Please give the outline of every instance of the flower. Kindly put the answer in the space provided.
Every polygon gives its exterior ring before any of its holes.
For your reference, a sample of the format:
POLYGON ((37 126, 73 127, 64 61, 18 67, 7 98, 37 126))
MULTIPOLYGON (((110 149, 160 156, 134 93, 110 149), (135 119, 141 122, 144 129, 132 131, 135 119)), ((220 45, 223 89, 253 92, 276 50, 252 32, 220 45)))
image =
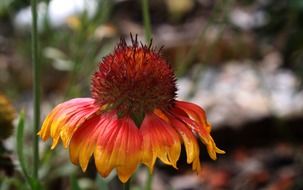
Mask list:
POLYGON ((182 142, 185 147, 187 158, 187 163, 192 164, 192 170, 200 171, 199 148, 197 137, 204 143, 211 158, 216 160, 216 154, 225 152, 216 147, 215 143, 210 134, 211 126, 207 121, 205 112, 201 107, 188 102, 176 100, 176 81, 175 76, 171 68, 152 46, 139 45, 137 38, 133 39, 130 46, 122 39, 113 53, 103 58, 98 69, 92 77, 91 88, 91 98, 76 98, 57 105, 46 118, 38 134, 45 142, 49 137, 53 138, 51 149, 55 148, 60 138, 65 148, 69 147, 70 158, 73 163, 79 165, 85 171, 92 155, 94 158, 96 167, 101 176, 105 177, 115 168, 118 176, 122 182, 126 182, 135 171, 140 162, 144 164, 152 171, 157 158, 166 164, 177 168, 177 162, 180 155, 182 142))
MULTIPOLYGON (((1 140, 3 140, 7 138, 13 134, 14 127, 13 122, 16 116, 16 112, 14 107, 13 107, 11 103, 5 95, 0 92, 0 132, 1 130, 0 137, 0 148, 1 146, 1 140)), ((0 153, 1 155, 1 150, 0 153)))

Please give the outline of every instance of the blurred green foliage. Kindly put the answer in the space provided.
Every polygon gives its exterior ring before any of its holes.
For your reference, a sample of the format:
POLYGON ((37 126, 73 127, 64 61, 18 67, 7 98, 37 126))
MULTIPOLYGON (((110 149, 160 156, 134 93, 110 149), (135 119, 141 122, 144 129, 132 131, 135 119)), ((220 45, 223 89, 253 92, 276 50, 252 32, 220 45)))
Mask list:
POLYGON ((0 18, 11 16, 16 12, 22 8, 29 5, 30 4, 30 0, 1 0, 0 3, 0 18))
POLYGON ((303 40, 303 0, 287 0, 273 1, 260 8, 262 8, 268 15, 269 22, 265 26, 258 29, 257 31, 260 35, 261 38, 265 38, 273 42, 277 47, 281 49, 284 59, 284 65, 290 67, 300 75, 303 78, 303 40))

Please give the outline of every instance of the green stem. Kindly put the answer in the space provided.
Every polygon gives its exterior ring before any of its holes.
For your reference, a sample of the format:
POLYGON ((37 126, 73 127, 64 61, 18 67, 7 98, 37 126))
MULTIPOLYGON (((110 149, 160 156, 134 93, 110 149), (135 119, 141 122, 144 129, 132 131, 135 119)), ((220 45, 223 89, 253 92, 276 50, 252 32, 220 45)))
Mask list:
POLYGON ((153 177, 152 173, 149 172, 151 171, 146 171, 148 172, 147 177, 147 179, 146 184, 144 189, 147 190, 152 190, 152 183, 153 177))
POLYGON ((130 190, 130 183, 131 179, 130 179, 125 183, 123 185, 123 190, 130 190))
MULTIPOLYGON (((211 19, 207 26, 208 27, 215 22, 215 17, 217 17, 217 14, 220 13, 222 14, 221 25, 221 27, 219 27, 219 34, 216 36, 218 36, 209 47, 205 53, 205 55, 203 59, 202 58, 202 63, 206 63, 213 54, 213 51, 215 47, 222 37, 225 29, 228 23, 227 16, 228 16, 228 12, 232 6, 234 2, 234 0, 226 0, 228 1, 217 2, 220 3, 216 5, 215 9, 214 14, 211 19)), ((204 69, 204 64, 200 64, 198 68, 195 71, 196 75, 195 73, 192 77, 193 84, 194 84, 187 96, 188 99, 192 98, 196 93, 198 88, 197 88, 199 77, 202 69, 204 69)), ((195 53, 197 49, 197 46, 196 45, 193 49, 195 53)), ((193 58, 193 55, 190 57, 193 58)), ((203 43, 202 40, 201 43, 203 43)))
POLYGON ((144 26, 145 36, 146 41, 149 42, 151 41, 151 37, 152 35, 150 19, 149 11, 149 7, 148 0, 142 0, 142 10, 144 26))
POLYGON ((38 139, 39 141, 37 134, 39 128, 40 122, 40 66, 38 62, 38 44, 37 23, 37 0, 31 0, 32 14, 32 45, 31 43, 32 51, 32 61, 34 70, 33 71, 33 81, 34 107, 34 115, 33 130, 34 136, 33 165, 33 177, 34 179, 38 179, 39 156, 39 150, 38 139))
MULTIPOLYGON (((181 60, 177 62, 178 67, 176 73, 177 76, 181 76, 184 75, 189 65, 194 59, 195 57, 198 53, 199 49, 199 45, 204 44, 205 36, 206 33, 210 26, 216 22, 217 21, 215 21, 218 16, 223 13, 224 21, 225 22, 225 15, 229 9, 230 6, 228 5, 232 0, 228 0, 226 1, 215 1, 215 6, 214 4, 213 12, 210 17, 208 21, 205 26, 203 26, 200 31, 196 41, 193 45, 192 47, 187 54, 184 59, 178 59, 181 60), (224 10, 221 9, 224 8, 224 10)), ((227 23, 222 23, 225 25, 227 23)))

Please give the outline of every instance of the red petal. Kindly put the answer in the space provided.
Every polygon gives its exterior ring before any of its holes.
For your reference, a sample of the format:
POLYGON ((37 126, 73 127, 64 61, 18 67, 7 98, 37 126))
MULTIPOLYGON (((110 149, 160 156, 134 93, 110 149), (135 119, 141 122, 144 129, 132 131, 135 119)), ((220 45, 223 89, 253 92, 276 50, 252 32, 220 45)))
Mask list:
POLYGON ((94 104, 94 99, 88 98, 76 98, 60 104, 55 107, 46 118, 44 121, 40 131, 37 134, 41 136, 42 140, 47 140, 50 135, 53 139, 52 148, 56 146, 60 137, 62 140, 65 147, 67 147, 71 138, 73 134, 82 123, 89 118, 100 108, 94 104))
POLYGON ((195 104, 183 101, 176 101, 176 107, 177 107, 185 112, 189 117, 200 125, 205 129, 206 129, 208 133, 211 131, 211 125, 208 123, 205 111, 202 108, 195 104))
POLYGON ((72 137, 70 145, 70 155, 71 161, 75 164, 80 164, 81 167, 83 171, 85 171, 89 162, 90 158, 95 150, 99 135, 105 130, 107 126, 113 124, 112 115, 113 114, 105 113, 104 114, 95 116, 92 118, 84 122, 76 131, 72 137))
POLYGON ((98 136, 97 146, 94 153, 95 161, 96 166, 98 171, 101 175, 105 177, 110 173, 113 168, 116 168, 119 179, 123 182, 126 182, 135 171, 140 161, 141 153, 142 137, 138 129, 133 121, 129 117, 124 117, 119 119, 115 116, 111 118, 112 122, 106 126, 104 131, 98 136))
POLYGON ((140 130, 142 134, 143 138, 143 149, 142 162, 147 165, 152 172, 155 161, 157 157, 166 164, 176 167, 176 163, 179 158, 181 150, 180 140, 178 135, 176 131, 169 125, 163 120, 153 113, 149 113, 151 114, 146 115, 142 123, 140 130))

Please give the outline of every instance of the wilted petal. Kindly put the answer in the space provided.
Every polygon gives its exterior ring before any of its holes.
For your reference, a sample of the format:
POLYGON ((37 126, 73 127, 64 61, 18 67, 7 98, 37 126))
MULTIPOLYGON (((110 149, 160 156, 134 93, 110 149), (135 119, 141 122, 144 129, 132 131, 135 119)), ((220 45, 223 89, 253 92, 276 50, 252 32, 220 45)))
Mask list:
POLYGON ((177 119, 170 117, 170 121, 172 125, 176 130, 178 132, 182 139, 186 150, 187 158, 187 162, 188 164, 192 163, 192 166, 193 170, 200 171, 200 165, 199 154, 200 152, 198 143, 195 136, 194 135, 190 129, 182 122, 177 119))
POLYGON ((206 146, 209 154, 211 158, 215 160, 217 157, 216 158, 216 153, 222 154, 226 153, 218 148, 217 148, 215 143, 213 139, 210 134, 211 129, 211 125, 208 123, 204 110, 198 106, 194 104, 188 102, 176 101, 176 105, 175 109, 172 110, 172 113, 179 119, 189 127, 197 134, 198 134, 202 141, 206 146))

